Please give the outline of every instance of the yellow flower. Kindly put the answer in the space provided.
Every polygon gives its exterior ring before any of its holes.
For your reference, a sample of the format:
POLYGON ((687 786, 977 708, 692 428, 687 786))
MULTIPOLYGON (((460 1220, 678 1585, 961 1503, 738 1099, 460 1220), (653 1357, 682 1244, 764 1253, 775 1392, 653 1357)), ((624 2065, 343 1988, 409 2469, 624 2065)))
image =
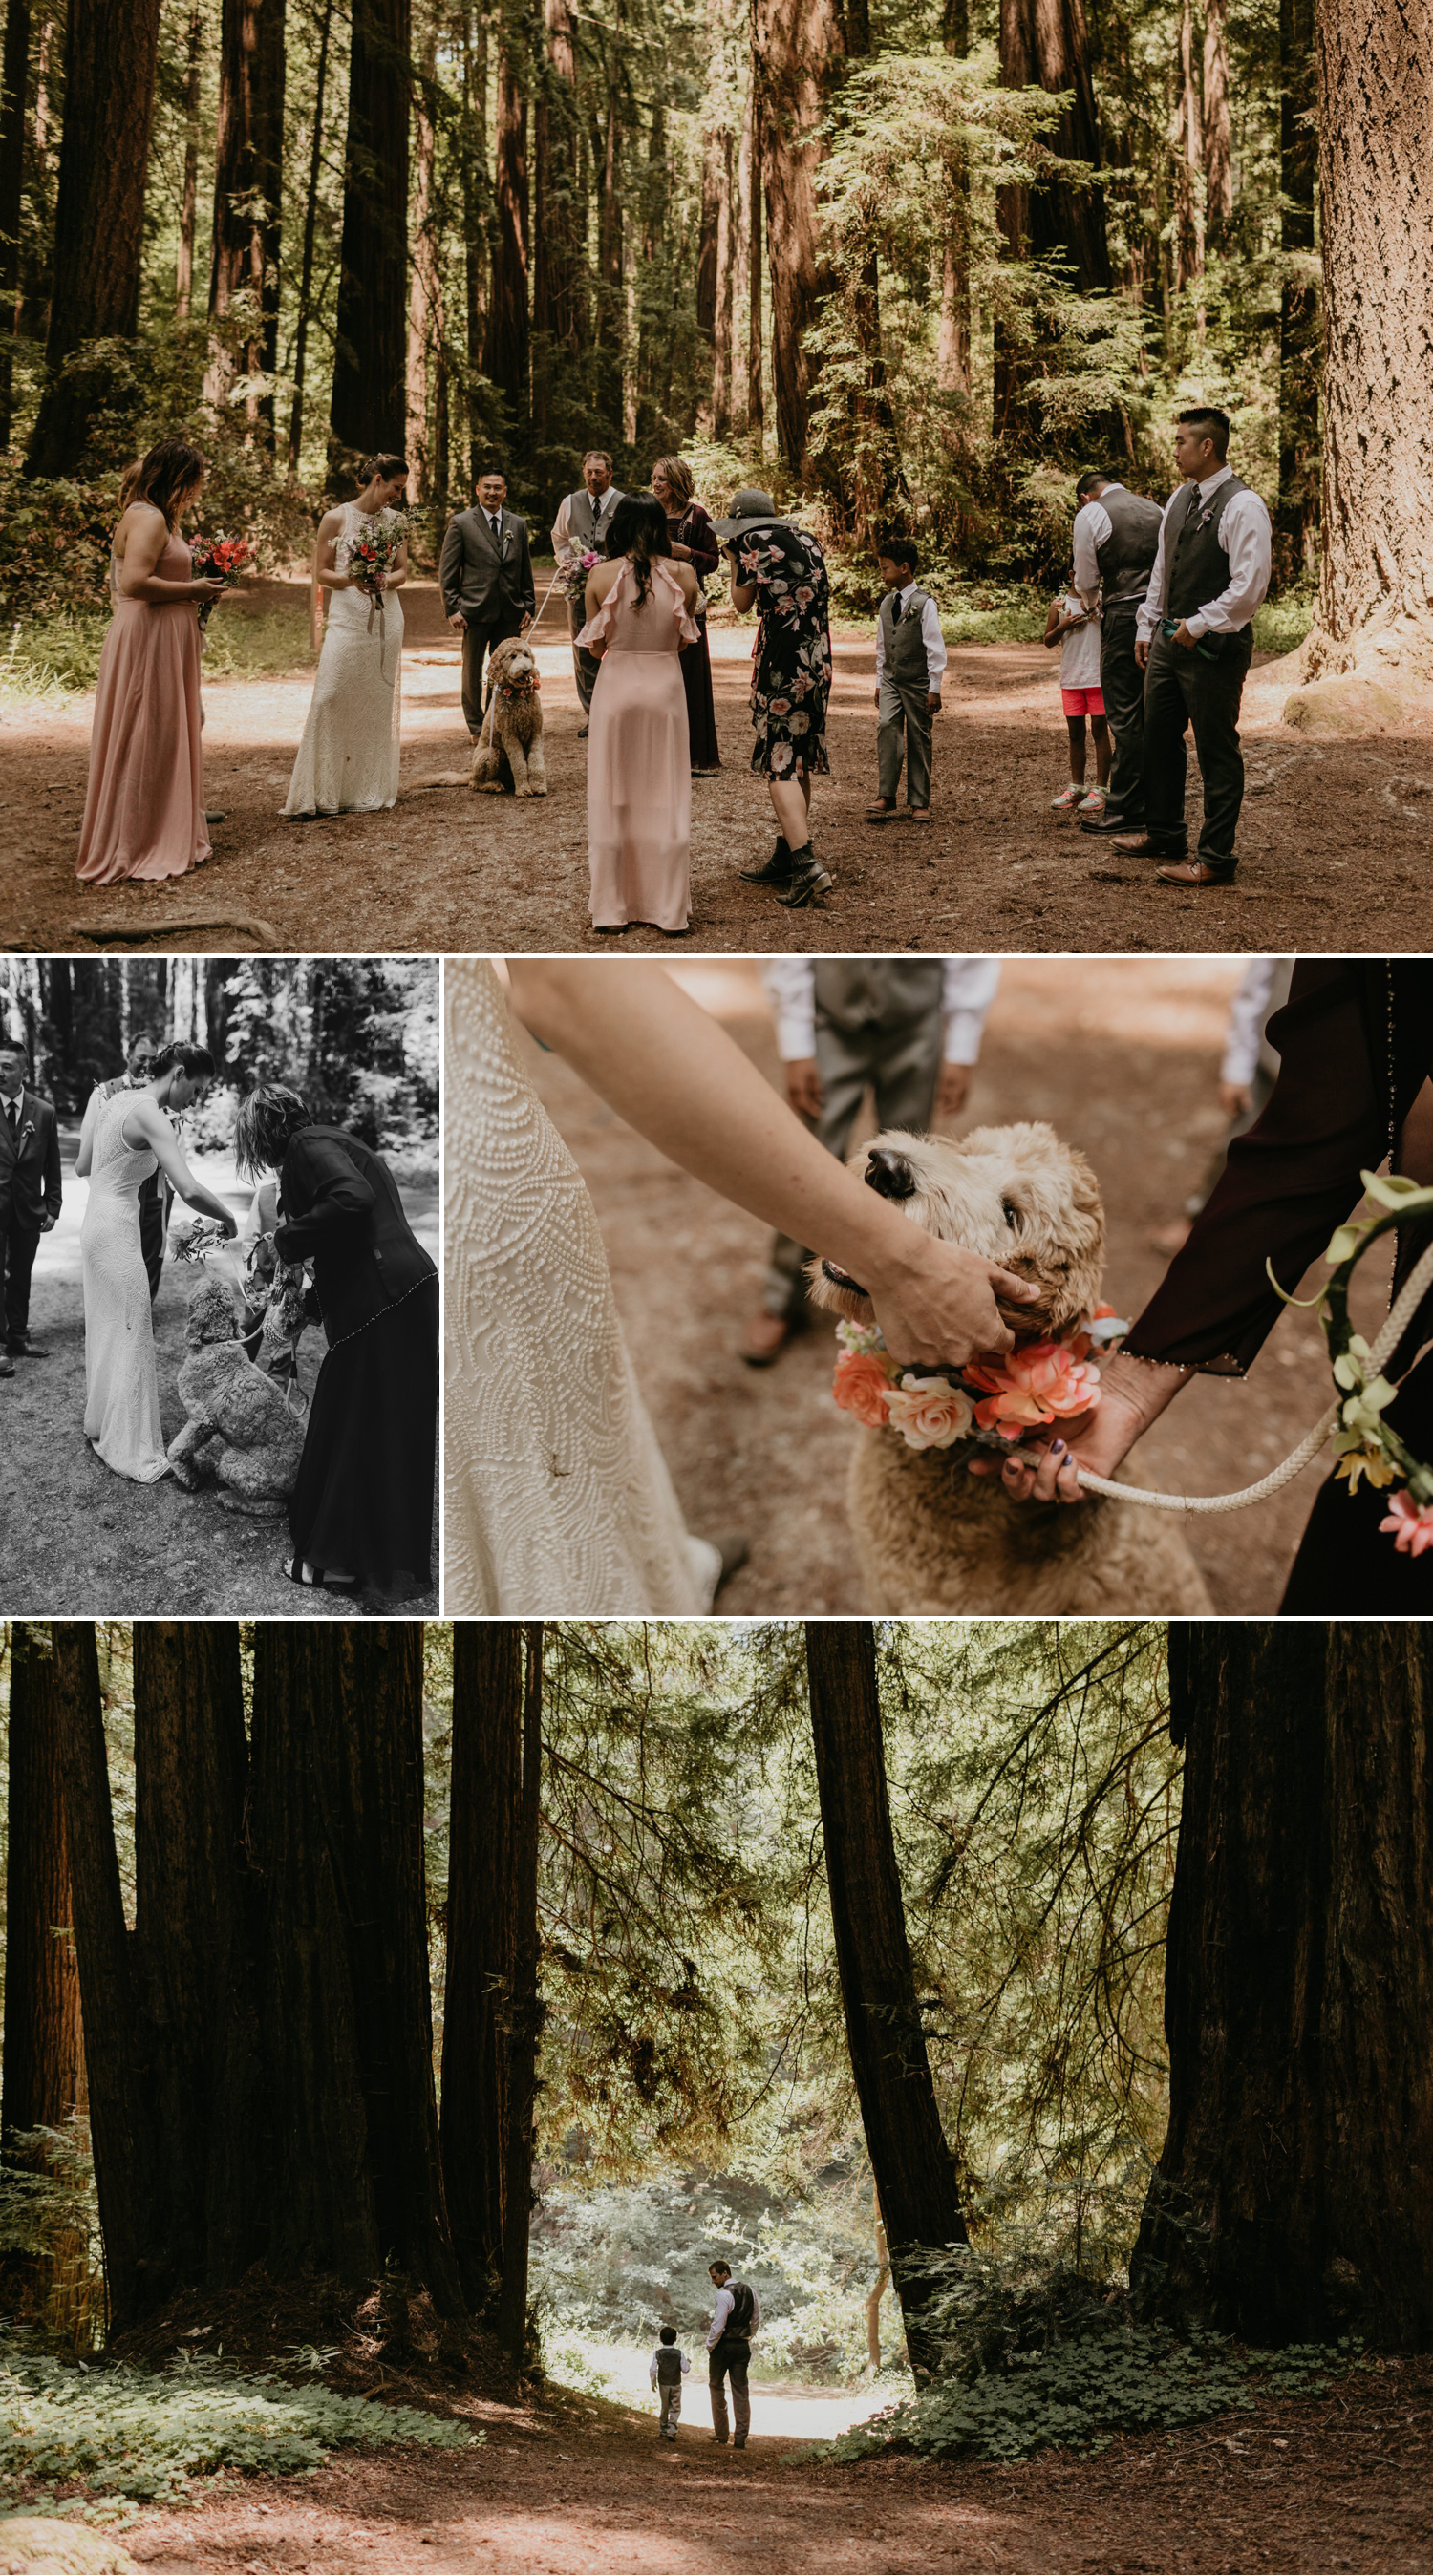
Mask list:
POLYGON ((1337 1460, 1334 1475, 1346 1477, 1350 1494, 1356 1492, 1360 1476, 1366 1475, 1370 1486, 1379 1489, 1389 1486, 1394 1480, 1395 1470, 1380 1450, 1361 1448, 1351 1450, 1337 1460))

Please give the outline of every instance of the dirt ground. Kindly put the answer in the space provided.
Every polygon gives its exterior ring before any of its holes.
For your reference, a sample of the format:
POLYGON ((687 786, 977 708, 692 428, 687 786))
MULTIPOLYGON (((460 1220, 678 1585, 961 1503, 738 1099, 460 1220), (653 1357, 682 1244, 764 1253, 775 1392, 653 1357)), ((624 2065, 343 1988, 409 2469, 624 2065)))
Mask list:
POLYGON ((483 2399, 456 2407, 486 2433, 485 2446, 462 2455, 414 2449, 343 2459, 303 2482, 258 2478, 229 2483, 197 2510, 154 2517, 124 2536, 135 2561, 158 2576, 229 2571, 454 2571, 667 2571, 684 2567, 775 2576, 781 2571, 1109 2570, 1426 2570, 1433 2562, 1433 2363, 1421 2358, 1351 2375, 1320 2402, 1274 2401, 1173 2436, 1118 2437, 1093 2460, 1054 2451, 1013 2467, 923 2464, 907 2456, 856 2466, 783 2466, 798 2445, 755 2437, 744 2454, 712 2448, 698 2388, 674 2449, 655 2444, 650 2420, 608 2403, 561 2398, 514 2409, 483 2399))
MULTIPOLYGON (((286 1518, 257 1519, 227 1510, 213 1485, 187 1494, 171 1476, 144 1487, 112 1473, 82 1437, 85 1401, 84 1317, 78 1232, 86 1188, 72 1177, 78 1129, 64 1135, 65 1207, 58 1227, 42 1241, 32 1287, 30 1329, 45 1358, 17 1361, 15 1378, 0 1383, 0 1435, 7 1485, 24 1506, 7 1520, 5 1603, 16 1615, 354 1616, 368 1612, 435 1613, 437 1589, 403 1598, 304 1591, 280 1572, 290 1548, 286 1518)), ((166 1259, 153 1311, 163 1436, 171 1441, 186 1418, 175 1384, 184 1357, 187 1298, 199 1274, 166 1259)), ((409 1219, 434 1258, 438 1247, 437 1189, 432 1185, 402 1191, 409 1219)), ((321 1326, 310 1326, 299 1347, 300 1385, 311 1394, 325 1349, 321 1326)), ((200 1174, 241 1212, 249 1191, 230 1187, 200 1159, 200 1174)))
MULTIPOLYGON (((751 1560, 719 1595, 722 1613, 810 1615, 867 1611, 843 1503, 850 1446, 861 1434, 829 1399, 834 1340, 830 1323, 817 1319, 770 1370, 752 1371, 737 1356, 744 1323, 759 1304, 768 1236, 760 1225, 675 1168, 613 1115, 559 1059, 524 1041, 533 1078, 591 1185, 630 1349, 689 1524, 707 1536, 746 1535, 751 1560)), ((1233 960, 1044 960, 1008 959, 960 1127, 1044 1117, 1089 1155, 1101 1180, 1109 1232, 1105 1291, 1126 1318, 1139 1313, 1166 1266, 1150 1235, 1179 1216, 1226 1135, 1215 1092, 1228 998, 1241 970, 1233 960)), ((1133 1453, 1140 1482, 1200 1494, 1235 1491, 1276 1466, 1324 1408, 1330 1383, 1321 1332, 1307 1313, 1285 1313, 1246 1382, 1204 1379, 1186 1389, 1133 1453)), ((1190 1520, 1189 1537, 1220 1613, 1270 1613, 1277 1608, 1293 1549, 1326 1466, 1316 1465, 1252 1512, 1190 1520)), ((755 964, 692 961, 675 969, 774 1081, 781 1073, 755 964)), ((1362 1292, 1375 1315, 1381 1291, 1371 1280, 1362 1292)))
MULTIPOLYGON (((1433 878, 1433 729, 1320 747, 1278 722, 1279 699, 1256 665, 1245 701, 1249 778, 1237 885, 1188 895, 1156 886, 1149 862, 1127 862, 1048 810, 1065 777, 1064 730, 1050 657, 1037 645, 954 647, 938 726, 933 825, 867 826, 863 810, 874 793, 874 653, 869 631, 838 631, 830 735, 833 777, 816 782, 815 840, 837 883, 823 910, 790 915, 735 870, 770 849, 770 805, 749 770, 748 665, 752 627, 714 613, 711 630, 723 772, 693 783, 693 947, 715 951, 960 949, 1111 952, 1422 949, 1433 878)), ((432 582, 406 591, 403 794, 392 813, 285 824, 278 817, 313 684, 309 670, 271 681, 212 680, 205 686, 208 803, 223 811, 209 868, 167 885, 80 889, 72 872, 84 797, 91 704, 13 709, 0 718, 0 942, 25 950, 82 949, 99 920, 168 948, 259 947, 305 951, 321 933, 331 947, 376 951, 574 950, 601 947, 588 926, 584 746, 559 601, 549 602, 539 641, 551 793, 543 803, 475 798, 464 788, 421 789, 420 779, 465 763, 457 652, 432 582)), ((244 595, 249 609, 296 602, 294 586, 270 582, 244 595)), ((627 947, 668 950, 659 932, 632 930, 627 947)))

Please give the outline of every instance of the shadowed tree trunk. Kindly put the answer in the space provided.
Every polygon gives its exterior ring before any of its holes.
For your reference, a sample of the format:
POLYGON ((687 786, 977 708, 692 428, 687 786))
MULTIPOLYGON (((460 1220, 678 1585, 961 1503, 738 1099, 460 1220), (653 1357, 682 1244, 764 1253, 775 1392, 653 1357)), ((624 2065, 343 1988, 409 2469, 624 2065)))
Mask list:
POLYGON ((713 435, 723 441, 730 435, 733 400, 733 331, 735 300, 735 144, 729 129, 717 136, 717 195, 715 249, 715 289, 712 324, 713 338, 713 435))
MULTIPOLYGON (((248 376, 272 371, 276 362, 282 186, 285 68, 285 0, 223 0, 209 311, 211 338, 204 399, 215 406, 224 402, 236 371, 248 376), (241 297, 246 316, 236 345, 225 326, 241 297)), ((251 396, 246 407, 251 422, 263 415, 272 434, 273 398, 251 396)))
POLYGON ((406 423, 407 218, 409 181, 410 0, 353 0, 348 120, 334 371, 330 410, 330 481, 335 490, 347 479, 348 461, 375 452, 402 452, 406 423))
POLYGON ((522 25, 512 0, 508 0, 499 35, 495 151, 495 227, 485 369, 518 419, 527 411, 529 390, 528 238, 529 224, 527 145, 526 66, 522 49, 522 25))
POLYGON ((486 12, 465 0, 463 19, 463 84, 464 112, 461 168, 464 218, 464 272, 469 383, 468 412, 468 481, 473 483, 483 460, 479 452, 481 409, 475 382, 483 370, 491 244, 489 236, 491 192, 487 160, 487 103, 488 49, 486 12))
POLYGON ((845 49, 833 0, 753 0, 753 77, 758 84, 760 154, 766 198, 772 317, 772 373, 780 455, 794 472, 807 465, 812 368, 805 341, 832 282, 820 252, 815 176, 821 153, 820 126, 845 49))
POLYGON ((502 2266, 504 2186, 508 2113, 508 2022, 513 1970, 513 1873, 522 1746, 522 1632, 518 1622, 456 1622, 453 1631, 452 1769, 442 2076, 442 2152, 449 2223, 464 2296, 471 2313, 487 2320, 495 2313, 502 2266))
POLYGON ((1428 2227, 1428 2176, 1433 2170, 1433 2064, 1425 2040, 1433 2015, 1433 1919, 1427 1900, 1433 1856, 1433 1641, 1419 1623, 1192 1623, 1170 1629, 1171 1732, 1187 1755, 1167 1952, 1165 2021, 1170 2053, 1170 2125, 1130 2268, 1140 2301, 1183 2325, 1206 2324, 1266 2346, 1357 2332, 1383 2348, 1426 2348, 1433 2335, 1433 2240, 1428 2227))
POLYGON ((13 419, 13 338, 20 326, 20 228, 22 215, 25 126, 29 70, 31 19, 29 0, 8 0, 3 49, 0 59, 0 447, 10 444, 13 419))
POLYGON ((66 36, 65 107, 54 240, 54 281, 46 349, 46 381, 24 466, 27 475, 56 477, 73 473, 83 459, 91 417, 103 404, 114 379, 105 361, 63 374, 65 364, 85 343, 107 337, 132 338, 137 330, 144 237, 144 205, 156 76, 159 0, 129 0, 120 8, 105 0, 69 0, 66 36))
POLYGON ((969 2241, 935 2097, 910 1958, 888 1800, 872 1626, 868 1621, 806 1623, 809 1698, 834 1938, 851 2063, 913 2369, 928 2372, 936 2358, 921 2315, 933 2287, 921 2253, 969 2241))
POLYGON ((1205 211, 1206 243, 1211 248, 1223 247, 1233 212, 1232 152, 1227 23, 1227 0, 1205 0, 1203 63, 1202 142, 1206 182, 1205 211))
POLYGON ((736 206, 733 255, 732 334, 732 426, 739 437, 751 427, 751 397, 750 320, 754 274, 759 288, 760 258, 759 168, 755 153, 755 85, 748 80, 736 165, 736 206))
MULTIPOLYGON (((85 2097, 79 1980, 71 1934, 71 1895, 61 1773, 53 1651, 47 1630, 13 1623, 8 1755, 3 2090, 0 2100, 0 2160, 44 2169, 45 2159, 16 2146, 17 2133, 63 2126, 85 2097)), ((55 2250, 40 2254, 9 2254, 2 2265, 5 2306, 29 2315, 44 2314, 57 2295, 55 2250)))
MULTIPOLYGON (((624 310, 623 287, 624 252, 623 137, 619 58, 616 40, 604 49, 607 88, 600 156, 602 175, 599 215, 599 286, 596 325, 596 385, 598 414, 617 437, 622 431, 625 398, 623 350, 624 310)), ((619 1, 615 23, 621 28, 623 11, 619 1)))
POLYGON ((577 106, 572 0, 544 0, 545 58, 536 116, 537 220, 534 237, 533 328, 550 339, 549 364, 563 369, 577 358, 582 338, 578 212, 577 106))
POLYGON ((187 322, 191 312, 198 181, 198 156, 204 23, 202 9, 197 3, 191 7, 186 44, 185 121, 185 151, 179 237, 176 259, 175 302, 176 319, 187 322))
POLYGON ((315 79, 315 92, 294 359, 294 392, 289 431, 288 475, 291 482, 297 476, 302 441, 309 325, 312 307, 312 285, 333 0, 324 0, 315 79))
POLYGON ((498 2341, 516 2368, 521 2368, 526 2354, 530 2222, 535 2134, 538 2053, 543 2016, 539 1992, 538 1868, 541 1814, 543 1629, 539 1622, 526 1627, 520 1787, 516 1811, 512 1883, 513 1933, 502 2272, 496 2326, 498 2341))
POLYGON ((1282 576, 1287 580, 1305 569, 1315 548, 1318 513, 1318 411, 1321 350, 1318 290, 1311 272, 1315 255, 1315 197, 1317 173, 1315 0, 1280 0, 1280 250, 1285 263, 1300 263, 1304 275, 1285 273, 1281 284, 1279 344, 1279 483, 1275 520, 1282 576))
MULTIPOLYGON (((936 378, 940 392, 967 397, 970 392, 971 314, 970 310, 968 180, 967 156, 963 145, 957 145, 948 180, 949 197, 942 262, 942 280, 936 378)), ((970 52, 969 0, 944 0, 941 29, 946 53, 962 61, 970 52)))
POLYGON ((412 218, 412 252, 407 344, 405 453, 416 499, 425 505, 432 496, 433 481, 429 434, 429 360, 438 332, 440 273, 434 202, 436 134, 436 13, 429 13, 421 67, 413 85, 415 166, 412 218))
MULTIPOLYGON (((1063 157, 1100 167, 1101 151, 1090 66, 1088 37, 1081 0, 1000 0, 1000 81, 1008 88, 1040 87, 1049 93, 1072 93, 1071 101, 1044 139, 1048 148, 1063 157)), ((997 191, 997 216, 1005 256, 1014 263, 1060 251, 1068 259, 1076 286, 1083 293, 1109 290, 1111 281, 1102 185, 1075 187, 1055 177, 1035 189, 1008 184, 997 191)), ((1013 410, 1031 361, 996 324, 994 425, 999 436, 1013 427, 1013 410)))

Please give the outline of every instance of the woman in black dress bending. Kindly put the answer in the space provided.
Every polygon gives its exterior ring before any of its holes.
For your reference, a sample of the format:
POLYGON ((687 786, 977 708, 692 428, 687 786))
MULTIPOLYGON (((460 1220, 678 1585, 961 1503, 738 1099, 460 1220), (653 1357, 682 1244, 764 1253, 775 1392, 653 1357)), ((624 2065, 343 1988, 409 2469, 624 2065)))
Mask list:
POLYGON ((709 515, 695 499, 692 469, 679 457, 659 457, 652 469, 650 489, 667 517, 673 559, 689 562, 697 577, 700 594, 695 614, 700 631, 699 644, 682 651, 681 666, 689 719, 690 765, 694 775, 719 771, 721 763, 715 716, 705 608, 705 579, 717 569, 721 553, 709 515))
MULTIPOLYGON (((1269 1039, 1280 1055, 1279 1081, 1258 1123, 1231 1143, 1226 1169, 1156 1293, 1102 1374, 1101 1406, 1058 1461, 1052 1449, 1038 1471, 1005 1462, 1006 1487, 1017 1496, 1078 1501, 1070 1459, 1106 1477, 1193 1374, 1244 1375, 1278 1317, 1282 1304, 1265 1271, 1266 1259, 1283 1289, 1292 1292, 1359 1201, 1362 1174, 1390 1156, 1392 1169, 1426 1185, 1433 1176, 1433 961, 1417 958, 1304 960, 1295 969, 1288 1003, 1269 1022, 1269 1039)), ((1280 1604, 1281 1615, 1433 1616, 1433 1548, 1415 1556, 1380 1529, 1390 1497, 1362 1480, 1355 1492, 1331 1474, 1316 1499, 1280 1604)), ((1433 1297, 1428 1297, 1383 1372, 1401 1386, 1385 1417, 1417 1459, 1433 1460, 1433 1354, 1416 1361, 1433 1328, 1433 1297)), ((1399 1228, 1394 1295, 1430 1240, 1427 1221, 1399 1228)), ((1329 1400, 1320 1384, 1310 1389, 1311 1416, 1329 1400)))
POLYGON ((279 1173, 278 1221, 273 1240, 280 1260, 312 1265, 313 1296, 329 1342, 314 1393, 289 1518, 294 1555, 284 1568, 290 1579, 308 1587, 392 1591, 404 1580, 430 1590, 438 1384, 438 1281, 436 1267, 410 1229, 393 1179, 381 1157, 343 1130, 315 1121, 296 1092, 273 1084, 256 1089, 239 1106, 235 1140, 238 1169, 257 1181, 267 1170, 279 1173))

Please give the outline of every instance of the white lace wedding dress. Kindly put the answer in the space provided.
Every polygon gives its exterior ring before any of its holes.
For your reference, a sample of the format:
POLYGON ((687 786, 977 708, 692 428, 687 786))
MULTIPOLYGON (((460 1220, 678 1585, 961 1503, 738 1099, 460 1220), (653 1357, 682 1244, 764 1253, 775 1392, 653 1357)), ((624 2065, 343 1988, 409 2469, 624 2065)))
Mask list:
POLYGON ((81 1229, 86 1375, 85 1437, 108 1468, 137 1482, 154 1482, 171 1472, 163 1441, 148 1280, 141 1248, 138 1192, 158 1166, 153 1152, 128 1147, 123 1136, 124 1121, 136 1105, 133 1090, 124 1090, 99 1104, 94 1125, 88 1198, 81 1229))
POLYGON ((518 1058, 503 990, 489 960, 447 960, 445 967, 445 1490, 445 1608, 456 1616, 686 1615, 709 1609, 721 1565, 717 1549, 688 1534, 625 1347, 596 1215, 579 1171, 540 1103, 518 1058))
MULTIPOLYGON (((403 623, 402 592, 385 594, 381 607, 362 590, 346 589, 329 593, 328 620, 308 715, 282 813, 286 816, 384 810, 396 804, 399 784, 403 623)), ((343 525, 335 546, 335 568, 345 570, 354 538, 367 526, 391 527, 398 514, 388 510, 366 515, 350 503, 343 505, 343 525)))

